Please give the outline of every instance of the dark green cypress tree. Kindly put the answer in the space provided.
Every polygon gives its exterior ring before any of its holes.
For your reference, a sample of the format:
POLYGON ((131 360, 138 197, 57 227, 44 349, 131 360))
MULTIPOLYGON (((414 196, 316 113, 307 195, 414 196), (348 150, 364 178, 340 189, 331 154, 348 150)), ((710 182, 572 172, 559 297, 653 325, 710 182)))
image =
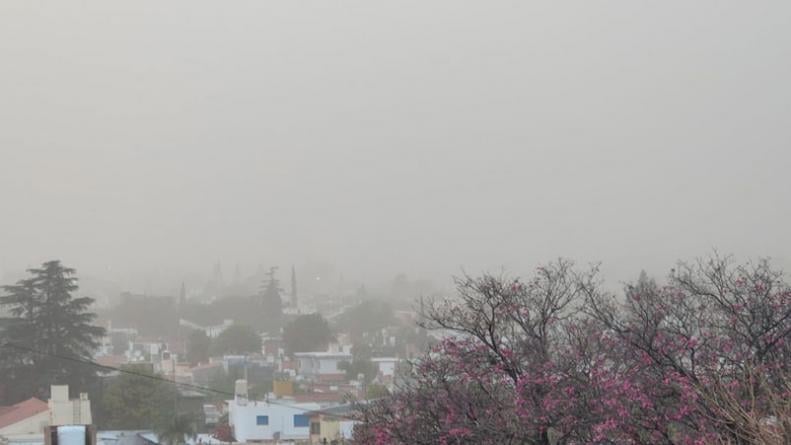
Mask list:
POLYGON ((64 267, 59 261, 48 261, 39 268, 29 269, 30 277, 20 281, 15 285, 3 287, 4 295, 0 297, 0 305, 5 306, 14 318, 3 334, 3 350, 0 367, 6 372, 6 399, 19 399, 33 396, 46 397, 50 384, 68 384, 74 390, 85 390, 96 377, 96 368, 78 362, 91 359, 105 330, 92 324, 96 317, 89 309, 94 300, 88 297, 73 297, 78 288, 74 269, 64 267))

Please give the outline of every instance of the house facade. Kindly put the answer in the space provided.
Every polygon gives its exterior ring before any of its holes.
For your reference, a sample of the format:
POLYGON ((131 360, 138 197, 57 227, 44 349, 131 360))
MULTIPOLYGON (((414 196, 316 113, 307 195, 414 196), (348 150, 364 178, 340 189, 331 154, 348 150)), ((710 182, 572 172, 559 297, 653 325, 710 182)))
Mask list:
POLYGON ((0 406, 0 436, 7 438, 32 435, 39 437, 43 437, 44 428, 50 426, 73 425, 90 425, 92 421, 90 402, 86 393, 82 393, 78 399, 69 399, 69 389, 67 385, 52 385, 50 397, 47 403, 34 397, 11 406, 0 406))
POLYGON ((380 357, 376 358, 372 358, 371 361, 377 367, 378 375, 385 378, 390 378, 394 377, 399 359, 392 357, 380 357))
POLYGON ((319 445, 324 444, 343 442, 352 438, 354 426, 357 422, 351 419, 351 415, 353 411, 353 405, 346 404, 324 409, 318 412, 311 413, 311 430, 310 443, 319 445))
POLYGON ((345 378, 345 372, 339 366, 340 362, 352 362, 352 354, 343 352, 305 352, 301 353, 295 353, 294 356, 299 362, 298 373, 308 379, 327 380, 337 379, 342 380, 345 378))
POLYGON ((247 395, 247 382, 243 380, 237 380, 234 400, 228 401, 229 420, 235 439, 239 442, 266 442, 282 440, 308 440, 310 436, 310 413, 321 408, 317 403, 301 403, 291 402, 281 399, 272 402, 262 401, 249 401, 247 395))

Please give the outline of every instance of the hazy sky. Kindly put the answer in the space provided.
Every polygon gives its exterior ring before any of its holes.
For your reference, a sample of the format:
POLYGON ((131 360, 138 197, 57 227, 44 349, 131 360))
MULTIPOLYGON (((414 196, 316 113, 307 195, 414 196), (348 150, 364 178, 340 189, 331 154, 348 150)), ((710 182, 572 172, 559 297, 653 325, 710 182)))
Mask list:
POLYGON ((442 280, 456 272, 506 269, 519 274, 557 255, 604 263, 608 281, 626 280, 644 268, 661 275, 678 259, 706 255, 713 247, 742 257, 770 256, 791 269, 791 1, 698 1, 372 1, 308 2, 286 1, 59 1, 3 0, 0 7, 0 269, 7 274, 56 256, 87 274, 129 281, 152 274, 177 282, 185 273, 208 272, 218 258, 230 270, 236 262, 250 270, 258 264, 287 266, 313 259, 332 262, 350 280, 381 280, 400 272, 442 280))

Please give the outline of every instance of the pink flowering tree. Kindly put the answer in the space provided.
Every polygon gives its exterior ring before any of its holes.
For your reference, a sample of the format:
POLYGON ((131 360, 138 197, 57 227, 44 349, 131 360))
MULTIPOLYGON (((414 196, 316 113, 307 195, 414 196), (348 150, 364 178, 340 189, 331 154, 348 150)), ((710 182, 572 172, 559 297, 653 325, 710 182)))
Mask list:
POLYGON ((395 444, 639 444, 768 443, 766 437, 786 439, 787 411, 779 401, 788 400, 789 336, 791 325, 791 293, 780 272, 772 270, 767 261, 739 267, 718 258, 680 267, 671 273, 664 287, 645 277, 628 286, 620 299, 600 290, 596 268, 580 272, 564 259, 540 268, 528 281, 490 276, 458 279, 458 298, 429 303, 422 326, 446 331, 449 336, 416 362, 392 396, 361 407, 355 437, 358 443, 395 444))
POLYGON ((613 427, 625 421, 620 415, 628 409, 616 410, 609 394, 623 398, 630 388, 615 388, 610 381, 624 369, 603 334, 602 325, 582 311, 587 296, 598 293, 596 268, 582 272, 575 270, 571 262, 561 260, 537 269, 529 281, 490 276, 458 279, 458 298, 432 302, 424 312, 423 328, 445 330, 450 335, 415 366, 406 383, 390 398, 362 409, 364 421, 359 433, 378 443, 512 443, 547 444, 559 442, 589 443, 609 436, 613 427))
POLYGON ((667 285, 661 286, 643 276, 638 282, 627 287, 623 302, 602 294, 590 294, 585 308, 627 352, 639 371, 634 376, 634 383, 644 382, 645 388, 667 396, 654 395, 648 409, 635 412, 636 417, 656 424, 670 443, 764 443, 755 438, 748 425, 735 421, 722 410, 727 401, 740 400, 753 418, 768 420, 776 417, 767 401, 787 391, 790 360, 788 338, 791 333, 791 291, 781 272, 772 269, 768 261, 736 266, 730 259, 716 257, 691 264, 682 264, 669 275, 667 285))

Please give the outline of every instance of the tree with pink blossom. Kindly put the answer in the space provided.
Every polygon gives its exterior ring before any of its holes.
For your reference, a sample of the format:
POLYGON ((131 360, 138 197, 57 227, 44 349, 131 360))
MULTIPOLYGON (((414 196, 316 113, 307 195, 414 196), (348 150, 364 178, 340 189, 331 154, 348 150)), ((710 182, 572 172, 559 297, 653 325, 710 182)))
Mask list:
POLYGON ((779 401, 788 399, 789 351, 788 337, 791 332, 791 293, 781 274, 766 261, 741 266, 716 256, 710 260, 680 265, 661 286, 644 275, 627 287, 620 298, 602 291, 596 267, 581 271, 563 259, 538 268, 529 280, 490 276, 457 280, 458 298, 430 302, 424 312, 422 326, 452 333, 414 364, 397 391, 383 399, 361 407, 355 437, 359 443, 396 444, 639 444, 766 443, 766 437, 788 438, 788 420, 779 401))

